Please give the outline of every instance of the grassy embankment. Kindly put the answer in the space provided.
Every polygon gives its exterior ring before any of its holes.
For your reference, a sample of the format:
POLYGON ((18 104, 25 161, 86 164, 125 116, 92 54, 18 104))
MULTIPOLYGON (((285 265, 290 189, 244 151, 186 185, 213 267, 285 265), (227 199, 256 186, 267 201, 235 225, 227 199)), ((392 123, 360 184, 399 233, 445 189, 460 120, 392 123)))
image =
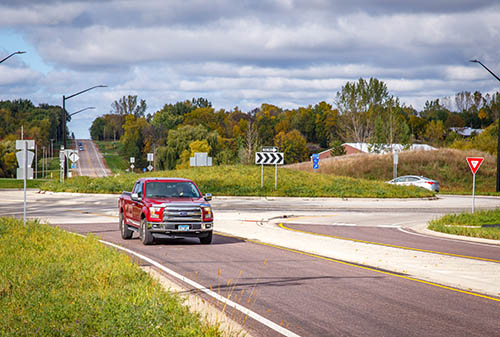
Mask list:
POLYGON ((251 166, 237 165, 231 166, 202 167, 168 171, 162 171, 143 174, 122 174, 104 178, 77 177, 66 180, 64 185, 54 181, 43 184, 41 188, 46 190, 89 193, 120 193, 124 190, 130 191, 137 178, 142 176, 163 177, 181 177, 191 179, 195 181, 203 193, 211 193, 216 196, 278 196, 301 197, 362 197, 395 198, 426 197, 433 196, 432 192, 420 188, 395 186, 380 182, 305 172, 287 169, 278 169, 278 189, 274 190, 274 167, 264 167, 264 187, 260 188, 261 180, 261 172, 259 166, 251 166))
MULTIPOLYGON (((52 179, 59 179, 59 158, 49 158, 47 162, 48 162, 48 166, 45 177, 42 177, 42 165, 39 161, 38 170, 38 179, 27 180, 27 188, 39 188, 41 184, 48 181, 52 179)), ((0 178, 0 188, 7 188, 20 189, 24 188, 24 181, 13 178, 0 178)))
MULTIPOLYGON (((421 175, 438 181, 440 185, 440 193, 467 194, 472 194, 472 174, 466 161, 466 157, 484 157, 485 159, 476 175, 476 193, 486 195, 496 195, 496 158, 489 154, 477 151, 464 151, 453 149, 440 149, 433 151, 407 151, 399 153, 398 176, 407 175, 421 175)), ((386 181, 393 178, 393 159, 391 154, 380 155, 372 154, 356 154, 358 155, 343 156, 320 160, 318 173, 335 176, 344 176, 374 180, 386 181)), ((313 171, 311 163, 307 162, 286 166, 292 169, 311 172, 313 171)))
POLYGON ((218 327, 209 325, 201 321, 199 315, 191 313, 181 302, 179 297, 164 290, 160 284, 153 280, 125 255, 103 245, 94 237, 83 238, 50 226, 30 221, 25 227, 20 219, 0 218, 0 317, 0 335, 7 336, 221 336, 218 327))
POLYGON ((429 229, 441 232, 458 235, 500 240, 500 209, 493 210, 485 210, 472 213, 450 214, 446 215, 439 219, 430 222, 429 229))
POLYGON ((124 172, 128 167, 128 162, 123 158, 119 154, 119 148, 121 145, 119 141, 114 142, 106 141, 96 141, 97 146, 103 155, 107 165, 112 172, 116 174, 117 173, 124 172))

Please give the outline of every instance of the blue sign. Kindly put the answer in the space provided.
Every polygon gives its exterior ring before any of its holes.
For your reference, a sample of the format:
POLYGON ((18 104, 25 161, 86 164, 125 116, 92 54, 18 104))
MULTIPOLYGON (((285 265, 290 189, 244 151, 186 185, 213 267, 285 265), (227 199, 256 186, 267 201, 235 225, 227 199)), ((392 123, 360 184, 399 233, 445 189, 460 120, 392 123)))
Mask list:
POLYGON ((319 154, 314 154, 312 155, 313 169, 318 169, 319 167, 319 154))

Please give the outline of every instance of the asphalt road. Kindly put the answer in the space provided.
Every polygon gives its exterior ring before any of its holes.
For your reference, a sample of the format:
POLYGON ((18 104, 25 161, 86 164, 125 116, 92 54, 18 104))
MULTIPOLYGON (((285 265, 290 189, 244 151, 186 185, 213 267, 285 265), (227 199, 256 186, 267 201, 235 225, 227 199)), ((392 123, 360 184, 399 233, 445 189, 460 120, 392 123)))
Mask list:
MULTIPOLYGON (((175 271, 285 327, 299 336, 496 336, 500 330, 500 302, 456 292, 404 278, 394 274, 307 255, 234 238, 216 235, 212 245, 200 245, 196 239, 178 240, 164 240, 152 246, 143 246, 137 238, 127 241, 120 238, 116 223, 97 224, 66 224, 59 227, 75 232, 98 235, 104 240, 118 244, 147 256, 167 266, 175 271)), ((230 309, 228 315, 245 326, 254 336, 271 336, 277 334, 258 322, 230 309)), ((187 286, 187 291, 197 291, 187 286)))
POLYGON ((415 232, 410 229, 405 229, 400 227, 392 228, 327 224, 301 224, 287 223, 282 225, 283 227, 310 233, 314 233, 327 236, 349 240, 368 242, 369 243, 386 245, 395 247, 457 255, 465 257, 484 259, 500 263, 500 245, 496 245, 444 238, 428 236, 415 232))
POLYGON ((76 149, 79 149, 79 144, 81 143, 83 147, 84 151, 79 151, 79 159, 76 164, 76 168, 72 170, 73 174, 79 176, 102 177, 107 176, 111 174, 111 171, 105 166, 104 161, 102 155, 97 147, 92 140, 78 139, 75 142, 76 149))
MULTIPOLYGON (((238 303, 296 334, 303 336, 497 336, 500 329, 500 298, 459 291, 397 273, 382 270, 290 249, 286 249, 252 240, 243 240, 229 236, 215 235, 213 245, 200 245, 197 240, 163 241, 151 246, 144 246, 136 239, 122 240, 118 231, 116 212, 117 196, 55 193, 41 194, 30 192, 28 196, 28 214, 73 232, 95 235, 144 255, 238 303)), ((409 227, 438 215, 449 209, 463 209, 469 206, 469 199, 462 197, 445 197, 439 200, 362 200, 271 198, 215 198, 213 204, 219 228, 234 226, 251 233, 258 229, 259 221, 286 214, 291 224, 285 226, 331 235, 354 236, 360 239, 375 238, 379 241, 408 244, 412 242, 420 247, 445 249, 448 244, 432 238, 399 236, 395 228, 388 227, 403 224, 409 227)), ((22 191, 0 191, 0 215, 22 216, 22 191)), ((242 322, 253 336, 272 336, 278 334, 261 323, 227 307, 227 314, 237 321, 242 322)), ((452 245, 455 251, 482 255, 484 247, 488 257, 496 251, 479 245, 472 252, 463 250, 468 244, 460 242, 452 245)), ((481 198, 476 205, 483 208, 497 207, 499 199, 481 198)), ((273 235, 286 236, 290 230, 274 227, 269 229, 273 235)), ((198 292, 185 283, 187 291, 198 292)))

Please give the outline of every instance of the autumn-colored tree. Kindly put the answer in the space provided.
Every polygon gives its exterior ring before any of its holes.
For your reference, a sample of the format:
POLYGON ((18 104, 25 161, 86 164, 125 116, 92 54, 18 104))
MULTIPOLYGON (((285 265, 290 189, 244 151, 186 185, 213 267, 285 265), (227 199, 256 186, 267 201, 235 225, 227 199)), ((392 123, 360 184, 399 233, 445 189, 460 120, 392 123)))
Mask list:
POLYGON ((280 151, 284 153, 285 163, 289 163, 300 162, 308 159, 308 150, 306 145, 306 141, 302 134, 297 130, 293 130, 287 133, 281 132, 274 138, 274 145, 278 147, 280 151))
POLYGON ((196 152, 201 153, 210 153, 211 149, 211 148, 206 139, 202 139, 204 140, 196 140, 190 143, 189 144, 189 149, 184 150, 181 154, 180 157, 180 162, 181 163, 177 164, 177 169, 188 168, 190 167, 190 158, 194 156, 196 152))
POLYGON ((434 145, 440 145, 446 134, 446 130, 445 130, 443 122, 440 120, 436 121, 433 121, 429 122, 426 126, 424 135, 424 139, 434 145))

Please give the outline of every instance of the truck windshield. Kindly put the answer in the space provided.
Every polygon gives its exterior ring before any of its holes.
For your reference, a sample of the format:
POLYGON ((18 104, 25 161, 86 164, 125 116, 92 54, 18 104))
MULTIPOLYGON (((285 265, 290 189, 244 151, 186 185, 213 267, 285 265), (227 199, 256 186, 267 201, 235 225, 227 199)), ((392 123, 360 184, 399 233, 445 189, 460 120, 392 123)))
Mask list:
POLYGON ((148 182, 146 184, 145 193, 146 197, 153 198, 180 198, 184 197, 189 198, 201 198, 200 194, 198 190, 192 182, 148 182))

